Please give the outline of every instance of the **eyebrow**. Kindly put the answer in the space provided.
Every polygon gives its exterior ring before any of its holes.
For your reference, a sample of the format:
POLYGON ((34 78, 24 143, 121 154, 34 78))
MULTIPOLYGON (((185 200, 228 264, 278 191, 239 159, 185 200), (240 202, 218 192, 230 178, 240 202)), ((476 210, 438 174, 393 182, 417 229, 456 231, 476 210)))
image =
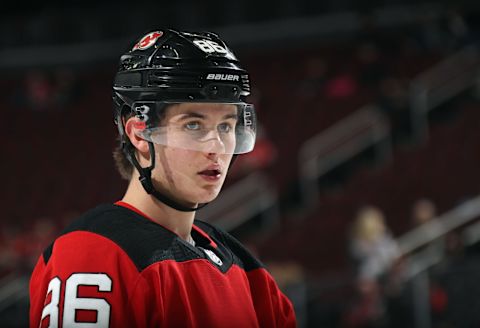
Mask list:
MULTIPOLYGON (((184 120, 186 119, 193 118, 206 119, 206 116, 197 112, 187 112, 187 113, 180 115, 182 116, 178 119, 180 120, 184 120)), ((237 114, 227 114, 221 119, 233 119, 237 120, 238 119, 237 114)))

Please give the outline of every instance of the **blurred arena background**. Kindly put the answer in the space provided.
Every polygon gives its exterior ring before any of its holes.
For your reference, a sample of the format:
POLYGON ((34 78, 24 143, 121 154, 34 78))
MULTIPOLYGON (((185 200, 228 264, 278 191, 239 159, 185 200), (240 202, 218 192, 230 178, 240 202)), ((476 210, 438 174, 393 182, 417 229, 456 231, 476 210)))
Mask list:
POLYGON ((204 3, 184 0, 165 3, 106 1, 96 5, 74 0, 67 5, 40 2, 30 5, 10 3, 0 11, 0 126, 2 157, 0 244, 0 327, 24 327, 28 325, 28 277, 38 256, 60 230, 81 212, 100 203, 119 200, 126 186, 114 168, 111 153, 116 143, 110 89, 118 58, 135 36, 159 26, 211 30, 224 37, 251 73, 253 92, 249 100, 256 105, 262 129, 255 151, 238 159, 219 199, 197 214, 233 233, 264 261, 296 308, 300 327, 480 327, 480 285, 477 281, 480 273, 480 78, 478 49, 480 16, 478 1, 361 1, 345 0, 313 1, 208 1, 204 3))

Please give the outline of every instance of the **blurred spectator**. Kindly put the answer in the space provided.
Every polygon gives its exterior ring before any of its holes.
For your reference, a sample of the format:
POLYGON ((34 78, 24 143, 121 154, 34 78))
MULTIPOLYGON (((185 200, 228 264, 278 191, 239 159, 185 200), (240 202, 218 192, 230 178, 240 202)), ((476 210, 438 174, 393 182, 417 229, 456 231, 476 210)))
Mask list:
POLYGON ((480 314, 478 310, 480 303, 477 296, 480 292, 480 287, 478 283, 478 276, 480 272, 480 264, 478 256, 467 253, 462 237, 461 231, 453 231, 448 233, 445 237, 445 255, 442 260, 429 270, 432 283, 430 287, 430 304, 432 311, 432 320, 435 326, 450 327, 480 327, 480 314))
MULTIPOLYGON (((436 219, 437 215, 437 211, 435 203, 431 200, 427 198, 420 198, 414 202, 411 212, 411 221, 412 229, 418 228, 421 229, 423 235, 427 237, 438 232, 440 228, 439 223, 436 219)), ((423 253, 427 256, 435 256, 443 247, 443 239, 435 239, 430 242, 418 248, 413 252, 416 254, 423 253)))
POLYGON ((332 99, 344 99, 350 97, 354 95, 358 92, 358 85, 352 73, 348 71, 341 71, 333 75, 333 77, 328 80, 325 87, 326 97, 332 99))
POLYGON ((230 180, 237 179, 243 177, 247 174, 255 172, 255 171, 268 169, 275 161, 277 157, 277 149, 274 143, 269 139, 263 126, 257 122, 257 137, 255 147, 252 152, 239 156, 230 170, 230 180))
POLYGON ((470 35, 470 29, 461 11, 455 8, 450 8, 445 15, 444 20, 445 27, 448 40, 447 46, 450 50, 454 51, 460 49, 468 44, 472 41, 470 35))
POLYGON ((57 233, 58 233, 56 225, 53 219, 49 217, 42 217, 34 221, 32 232, 29 234, 30 240, 30 247, 28 259, 32 269, 37 262, 38 257, 51 242, 55 238, 57 233))
POLYGON ((16 264, 16 270, 28 274, 34 266, 39 256, 48 245, 56 233, 55 225, 52 219, 46 217, 42 217, 35 220, 32 225, 32 229, 29 231, 25 231, 17 233, 12 241, 12 245, 16 264))
POLYGON ((82 91, 80 85, 74 72, 68 69, 59 68, 54 71, 50 72, 35 70, 26 73, 20 86, 14 93, 13 98, 14 105, 19 106, 26 107, 35 111, 42 111, 51 110, 55 108, 63 108, 69 105, 79 97, 82 91))
POLYGON ((53 220, 49 218, 43 217, 35 220, 31 223, 19 222, 4 223, 1 228, 0 241, 0 277, 9 273, 22 274, 29 274, 37 260, 39 255, 48 245, 58 230, 53 220), (31 229, 27 229, 28 225, 31 229))
POLYGON ((413 227, 417 227, 422 225, 428 222, 431 222, 436 217, 437 213, 436 206, 433 201, 427 198, 421 198, 416 201, 412 207, 412 223, 413 227))
POLYGON ((327 61, 321 57, 317 56, 311 56, 304 62, 302 78, 295 86, 297 90, 297 94, 299 98, 309 100, 324 94, 324 88, 327 81, 328 65, 327 61))
POLYGON ((69 69, 63 68, 58 68, 54 73, 54 84, 52 92, 53 101, 55 105, 61 107, 69 105, 79 97, 79 92, 81 92, 79 83, 78 82, 75 73, 69 69))
POLYGON ((73 210, 71 209, 62 213, 60 216, 56 221, 57 225, 57 230, 60 231, 62 230, 70 224, 73 220, 81 215, 81 212, 77 210, 73 210))
POLYGON ((362 87, 377 88, 381 80, 388 74, 386 65, 381 61, 381 55, 377 45, 373 42, 364 42, 359 45, 356 50, 356 57, 359 64, 358 80, 362 87))
POLYGON ((455 230, 447 233, 444 237, 444 256, 442 257, 442 261, 435 265, 434 271, 438 274, 438 273, 447 271, 454 267, 460 268, 464 263, 466 259, 466 251, 462 236, 460 232, 455 230))
POLYGON ((409 273, 409 265, 408 258, 404 257, 399 257, 391 266, 387 273, 384 277, 381 282, 383 290, 384 301, 386 308, 386 315, 389 328, 402 328, 411 326, 414 321, 414 310, 412 305, 413 293, 411 280, 409 280, 408 271, 409 273))
POLYGON ((37 111, 42 111, 47 110, 52 103, 53 88, 52 87, 51 82, 47 74, 41 71, 33 71, 28 73, 24 79, 24 99, 19 101, 24 102, 30 108, 37 111))
POLYGON ((400 79, 390 76, 391 77, 386 77, 379 81, 378 89, 377 104, 379 108, 388 118, 390 123, 393 140, 394 144, 400 144, 409 141, 411 132, 411 124, 407 84, 408 83, 400 79))
POLYGON ((15 228, 4 222, 1 227, 0 246, 0 277, 1 277, 16 270, 16 264, 17 260, 15 251, 13 245, 13 241, 15 237, 18 232, 15 228))
POLYGON ((375 280, 384 275, 399 255, 399 249, 397 244, 386 225, 382 211, 378 208, 374 206, 367 206, 358 210, 351 232, 350 241, 350 254, 356 266, 356 270, 358 277, 375 280))
POLYGON ((444 46, 443 42, 444 38, 442 29, 441 29, 437 15, 433 12, 427 11, 422 13, 422 15, 419 19, 419 27, 416 31, 419 44, 424 50, 431 50, 436 51, 440 49, 444 46))
POLYGON ((444 54, 447 54, 457 50, 465 46, 471 42, 470 34, 470 30, 464 17, 460 10, 452 6, 450 9, 440 14, 438 14, 431 12, 424 12, 424 13, 420 20, 420 27, 418 30, 418 37, 420 45, 427 50, 444 54))
POLYGON ((303 267, 294 261, 289 261, 287 262, 271 262, 267 263, 267 267, 277 283, 279 287, 292 302, 294 306, 296 314, 298 328, 307 327, 307 287, 305 273, 303 267))
POLYGON ((412 323, 411 310, 411 290, 407 288, 407 263, 400 253, 399 247, 386 225, 383 212, 375 206, 366 206, 359 209, 351 230, 350 249, 350 254, 356 265, 356 283, 355 288, 356 296, 344 315, 343 322, 343 327, 405 327, 412 323))
POLYGON ((347 328, 369 328, 386 327, 385 307, 380 284, 374 279, 367 277, 359 277, 356 282, 355 287, 355 295, 351 304, 348 305, 345 312, 342 317, 342 327, 347 328))

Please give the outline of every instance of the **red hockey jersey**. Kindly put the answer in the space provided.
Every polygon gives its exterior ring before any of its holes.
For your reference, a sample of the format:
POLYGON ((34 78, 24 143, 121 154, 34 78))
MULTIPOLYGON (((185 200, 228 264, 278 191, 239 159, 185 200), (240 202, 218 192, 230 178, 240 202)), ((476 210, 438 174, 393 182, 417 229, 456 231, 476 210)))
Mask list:
POLYGON ((86 213, 62 233, 40 256, 30 281, 30 327, 243 327, 295 327, 295 316, 291 303, 280 291, 271 276, 260 263, 232 236, 201 221, 195 221, 192 234, 197 246, 192 246, 172 232, 149 219, 139 211, 127 204, 120 203, 102 205, 86 213))

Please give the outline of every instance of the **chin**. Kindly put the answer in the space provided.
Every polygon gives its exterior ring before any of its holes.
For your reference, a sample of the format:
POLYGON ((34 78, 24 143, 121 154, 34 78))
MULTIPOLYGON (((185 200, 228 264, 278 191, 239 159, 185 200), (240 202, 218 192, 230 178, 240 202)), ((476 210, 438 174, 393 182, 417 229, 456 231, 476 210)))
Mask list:
POLYGON ((195 199, 197 203, 208 203, 216 199, 219 193, 220 189, 216 190, 209 190, 207 191, 203 190, 203 192, 199 194, 195 195, 196 196, 191 198, 194 199, 195 199))
POLYGON ((213 201, 217 198, 218 194, 217 192, 215 195, 206 196, 202 197, 199 197, 198 203, 208 203, 213 201))

